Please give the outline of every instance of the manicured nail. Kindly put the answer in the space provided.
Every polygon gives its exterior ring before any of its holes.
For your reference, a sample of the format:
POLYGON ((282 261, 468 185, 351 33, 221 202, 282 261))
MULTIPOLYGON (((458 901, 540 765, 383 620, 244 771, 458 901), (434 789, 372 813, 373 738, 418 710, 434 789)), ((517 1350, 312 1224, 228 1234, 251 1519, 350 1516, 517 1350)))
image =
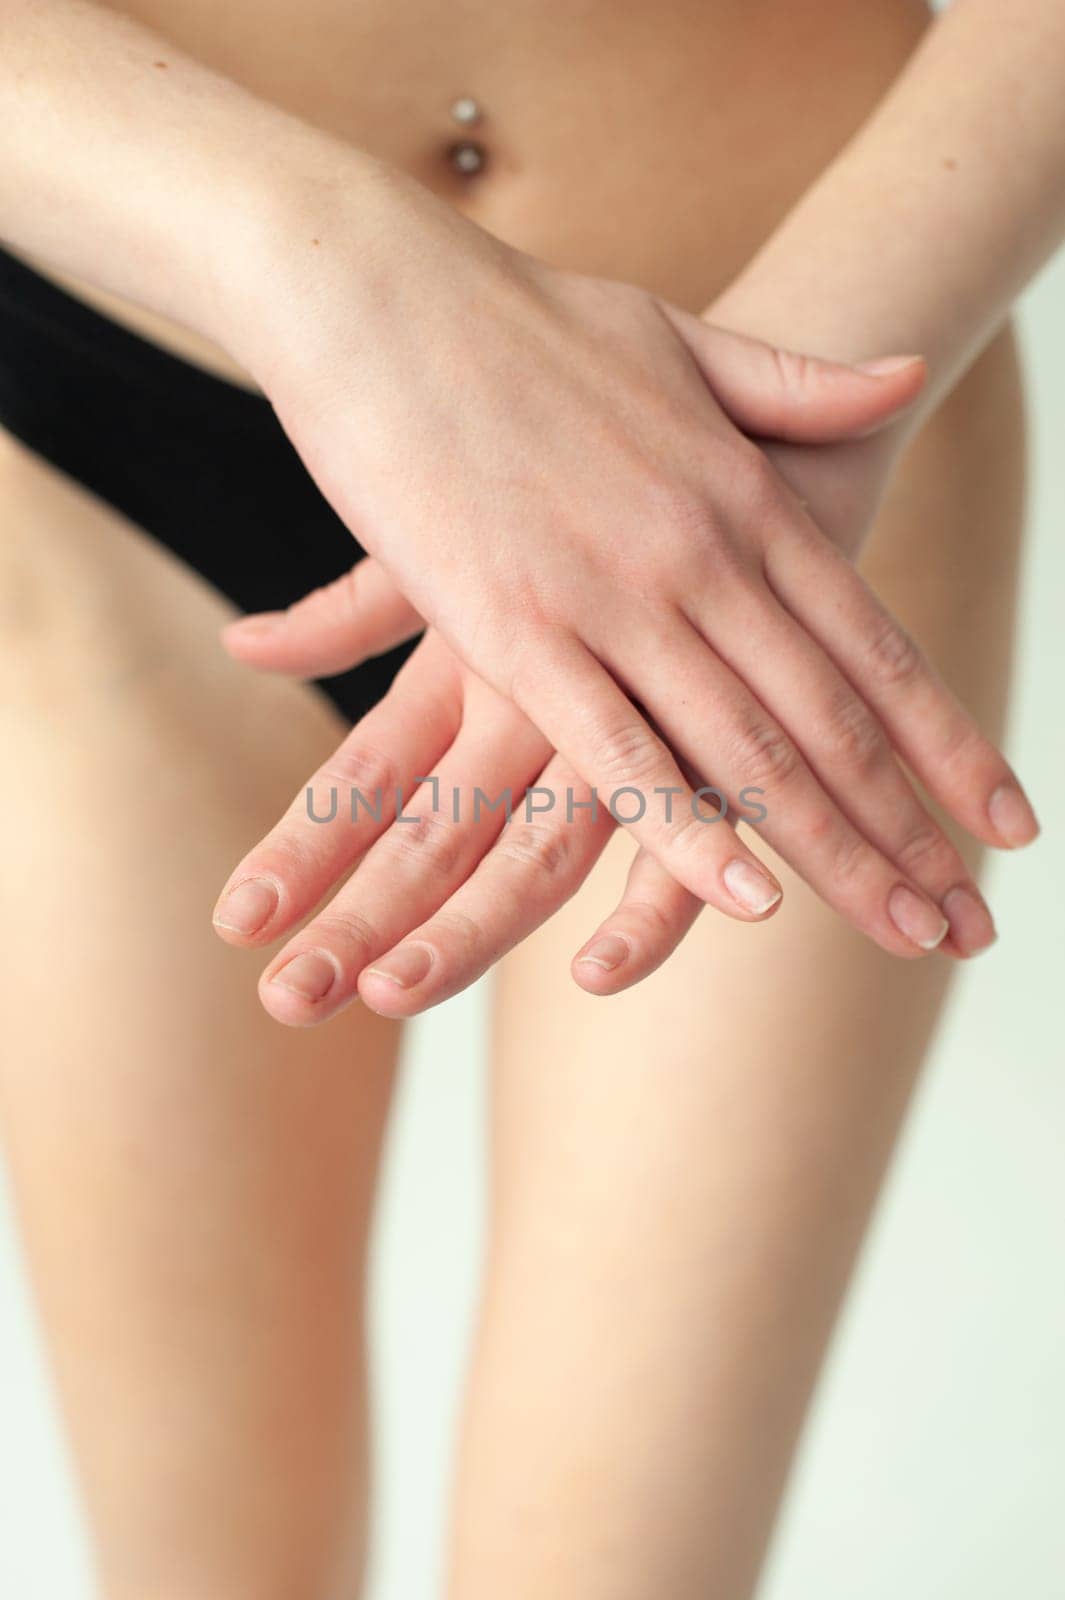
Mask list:
POLYGON ((854 364, 856 370, 869 375, 880 377, 892 375, 906 368, 922 362, 923 358, 919 355, 901 355, 874 359, 854 364))
POLYGON ((250 615, 228 624, 226 631, 232 634, 239 634, 249 637, 254 637, 271 633, 285 620, 286 613, 281 611, 250 615))
POLYGON ((240 883, 220 901, 214 913, 213 920, 216 925, 246 935, 257 933, 275 913, 279 902, 278 890, 272 882, 258 878, 251 878, 240 883))
POLYGON ((1027 799, 1015 784, 1007 781, 999 785, 991 795, 988 805, 988 814, 995 831, 1008 846, 1015 848, 1020 847, 1034 840, 1040 830, 1039 824, 1027 799))
POLYGON ((591 942, 577 957, 578 964, 585 963, 594 964, 605 970, 613 970, 620 966, 630 955, 630 946, 621 936, 611 934, 599 937, 591 942))
POLYGON ((422 981, 428 973, 432 964, 432 955, 427 947, 415 943, 398 947, 368 969, 369 973, 384 977, 401 988, 410 988, 422 981))
POLYGON ((308 1001, 319 1001, 327 995, 336 980, 337 970, 332 960, 325 955, 314 951, 307 951, 296 956, 274 974, 270 982, 289 989, 308 1001))
POLYGON ((943 899, 942 908, 948 919, 952 938, 964 955, 973 955, 986 948, 995 941, 997 935, 989 909, 981 896, 966 887, 958 886, 949 891, 943 899))
POLYGON ((922 949, 929 951, 935 949, 942 941, 948 930, 948 921, 937 908, 922 898, 907 886, 900 883, 892 890, 887 903, 890 916, 895 925, 904 936, 922 949))
POLYGON ((745 910, 756 915, 762 915, 782 898, 782 889, 763 871, 746 860, 736 859, 728 863, 723 872, 723 880, 734 900, 745 910))

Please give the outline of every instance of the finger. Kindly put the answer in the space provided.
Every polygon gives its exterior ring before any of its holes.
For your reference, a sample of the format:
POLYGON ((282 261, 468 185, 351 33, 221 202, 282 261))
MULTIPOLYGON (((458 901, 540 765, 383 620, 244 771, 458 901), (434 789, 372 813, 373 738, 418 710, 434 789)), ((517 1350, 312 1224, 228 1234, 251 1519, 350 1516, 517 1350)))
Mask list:
POLYGON ((675 630, 659 630, 656 650, 644 647, 639 662, 627 662, 622 651, 609 663, 624 681, 638 672, 642 698, 670 742, 699 772, 708 772, 744 813, 753 802, 765 808, 758 830, 825 901, 888 951, 909 958, 919 957, 940 944, 947 931, 947 919, 919 886, 860 833, 818 781, 797 746, 762 703, 686 621, 675 630))
MULTIPOLYGON (((598 795, 599 802, 615 809, 616 819, 689 891, 731 917, 757 921, 774 910, 782 895, 781 885, 739 838, 727 818, 701 805, 670 751, 608 671, 575 636, 553 629, 542 631, 536 646, 515 657, 507 692, 543 732, 548 741, 598 795)), ((668 633, 696 637, 689 624, 670 611, 668 633)), ((647 617, 642 615, 637 633, 642 639, 647 633, 647 617)), ((668 652, 668 639, 659 642, 668 652)))
POLYGON ((798 353, 719 327, 699 317, 660 301, 663 310, 694 356, 710 389, 731 420, 748 434, 803 443, 826 443, 863 436, 891 419, 914 400, 927 381, 927 365, 919 355, 891 356, 853 366, 798 353))
MULTIPOLYGON (((360 994, 374 1009, 390 1016, 410 1016, 455 995, 483 974, 552 915, 583 882, 616 824, 605 806, 591 812, 591 789, 557 756, 537 781, 535 793, 552 792, 560 798, 549 815, 514 819, 472 875, 435 917, 364 971, 359 982, 360 994), (570 822, 562 800, 572 798, 570 822)), ((632 986, 656 969, 679 944, 704 903, 681 887, 645 850, 637 851, 621 904, 576 957, 572 969, 575 980, 591 993, 607 995, 632 986)))
POLYGON ((220 896, 213 915, 214 927, 226 943, 258 947, 283 935, 314 907, 393 821, 399 798, 404 800, 416 789, 415 778, 430 772, 459 729, 462 707, 453 680, 438 670, 442 643, 434 634, 423 643, 401 670, 385 697, 358 723, 297 796, 278 823, 237 865, 220 896))
POLYGON ((717 652, 800 747, 815 776, 861 834, 907 874, 949 918, 951 953, 969 956, 990 945, 995 937, 994 923, 983 898, 957 849, 927 811, 901 768, 881 722, 810 634, 783 608, 766 584, 748 584, 730 597, 727 607, 688 607, 688 615, 707 637, 712 633, 717 652))
POLYGON ((892 743, 929 792, 974 837, 1002 849, 1028 845, 1039 834, 1039 824, 1016 775, 967 710, 962 706, 903 627, 893 618, 845 556, 800 515, 794 535, 773 542, 766 555, 766 577, 783 605, 818 641, 880 719, 892 743))
POLYGON ((368 556, 337 580, 306 595, 284 611, 255 614, 227 624, 221 633, 225 647, 234 658, 259 669, 319 677, 340 673, 411 638, 425 626, 421 617, 410 605, 382 566, 368 556))
POLYGON ((650 854, 640 848, 633 859, 621 901, 574 958, 571 969, 575 981, 589 993, 610 996, 636 984, 662 964, 675 951, 703 908, 701 902, 678 884, 650 854))
POLYGON ((581 885, 616 825, 606 807, 591 804, 591 790, 560 757, 554 756, 537 777, 532 792, 536 809, 518 806, 472 874, 432 916, 406 933, 400 942, 366 967, 359 980, 359 994, 373 1010, 392 1017, 409 1017, 455 995, 489 970, 499 959, 549 918, 581 885), (545 796, 554 795, 554 804, 546 805, 545 796))
MULTIPOLYGON (((539 731, 485 685, 464 706, 463 728, 428 782, 421 785, 405 804, 403 810, 360 861, 356 871, 332 899, 269 963, 260 981, 260 996, 267 1011, 281 1022, 300 1027, 329 1019, 354 998, 361 972, 411 930, 442 908, 470 875, 503 826, 506 816, 550 753, 539 731)), ((405 972, 414 958, 424 961, 424 952, 416 948, 405 954, 405 972)))

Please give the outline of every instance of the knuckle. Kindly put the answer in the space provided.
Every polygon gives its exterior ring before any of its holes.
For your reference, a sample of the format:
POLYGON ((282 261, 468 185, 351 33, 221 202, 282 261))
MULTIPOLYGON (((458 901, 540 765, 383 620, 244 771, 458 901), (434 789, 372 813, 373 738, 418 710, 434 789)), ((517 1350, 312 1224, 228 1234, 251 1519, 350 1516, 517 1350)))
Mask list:
POLYGON ((832 697, 826 716, 823 736, 828 759, 833 765, 851 771, 867 772, 879 765, 887 751, 887 744, 880 725, 865 705, 849 688, 841 687, 832 697))
POLYGON ((781 390, 788 395, 802 394, 809 388, 812 368, 809 358, 804 354, 779 347, 775 345, 768 346, 774 375, 781 390))
POLYGON ((566 653, 558 647, 563 643, 563 632, 541 617, 526 612, 521 617, 510 615, 507 626, 500 628, 501 614, 493 620, 490 639, 485 640, 489 655, 497 664, 492 683, 525 712, 537 703, 545 676, 554 671, 565 672, 566 653))
POLYGON ((777 524, 789 508, 785 488, 776 469, 762 449, 744 437, 733 442, 723 469, 730 485, 748 535, 757 535, 777 524))
POLYGON ((768 518, 779 514, 785 502, 782 483, 778 473, 763 451, 748 441, 744 441, 742 451, 738 457, 738 466, 741 471, 745 506, 750 511, 768 518))
POLYGON ((494 847, 502 858, 520 866, 533 874, 536 880, 556 882, 566 876, 573 859, 572 842, 561 829, 540 823, 522 822, 508 828, 494 847))
POLYGON ((704 861, 708 859, 707 852, 716 857, 723 828, 727 832, 731 831, 729 823, 704 819, 700 820, 694 813, 691 805, 687 805, 675 813, 669 831, 669 844, 671 849, 676 851, 678 859, 682 858, 704 861))
POLYGON ((939 829, 929 819, 913 828, 900 843, 895 852, 896 863, 909 873, 913 874, 941 865, 953 872, 958 864, 957 854, 939 829))
POLYGON ((922 664, 921 654, 916 644, 904 628, 894 619, 886 615, 878 618, 867 644, 867 656, 873 679, 882 688, 897 688, 907 686, 918 674, 922 664))
POLYGON ((389 796, 397 786, 398 776, 394 762, 382 752, 360 741, 342 744, 321 768, 318 777, 322 782, 342 785, 349 789, 356 789, 370 800, 379 791, 385 796, 389 796))
POLYGON ((339 591, 339 585, 346 580, 339 580, 335 582, 318 586, 304 594, 286 607, 283 614, 287 626, 311 625, 317 619, 339 591))
POLYGON ((800 759, 796 746, 778 725, 758 720, 745 722, 733 737, 731 754, 738 776, 737 783, 766 787, 785 785, 796 776, 800 768, 800 759))
POLYGON ((721 503, 720 481, 745 483, 748 470, 759 471, 757 464, 749 469, 746 442, 738 448, 731 447, 718 462, 714 483, 704 491, 682 482, 659 485, 656 492, 657 512, 656 526, 669 530, 667 546, 673 549, 682 579, 693 581, 712 573, 716 584, 729 577, 744 577, 757 562, 749 541, 735 538, 727 510, 721 503))
POLYGON ((673 937, 675 930, 675 923, 657 903, 647 899, 633 899, 624 901, 621 908, 626 922, 638 926, 650 939, 653 944, 660 944, 673 937))
POLYGON ((831 845, 831 856, 830 871, 833 882, 840 887, 850 887, 858 883, 865 875, 875 855, 864 838, 848 826, 839 830, 831 845))
POLYGON ((709 499, 690 484, 680 479, 659 477, 651 481, 650 490, 655 525, 672 530, 682 541, 693 542, 700 547, 715 538, 719 528, 719 520, 709 499))
POLYGON ((361 621, 364 605, 363 591, 368 570, 367 559, 365 558, 357 562, 337 583, 338 608, 341 621, 354 625, 361 621))
POLYGON ((490 610, 485 607, 479 619, 481 636, 503 657, 510 655, 527 640, 530 630, 538 628, 544 620, 550 603, 541 592, 540 575, 534 572, 513 572, 508 575, 508 581, 493 591, 490 610))
POLYGON ((445 906, 438 911, 426 931, 425 940, 441 953, 446 952, 452 956, 459 955, 460 959, 473 954, 484 942, 484 926, 473 917, 455 908, 445 906))
POLYGON ((386 848, 399 860, 416 862, 419 871, 428 871, 435 876, 447 878, 452 876, 461 859, 463 852, 461 830, 443 817, 423 812, 411 821, 395 822, 386 835, 386 848))
POLYGON ((323 945, 342 959, 354 959, 358 962, 365 961, 380 949, 382 942, 380 932, 361 914, 350 908, 334 906, 319 916, 305 932, 317 944, 323 945))
POLYGON ((804 834, 821 851, 828 849, 838 826, 838 813, 831 806, 821 806, 810 816, 804 820, 804 834))
POLYGON ((651 779, 660 766, 660 751, 655 737, 645 723, 627 719, 622 725, 604 725, 593 734, 591 744, 594 762, 599 772, 611 783, 620 786, 629 784, 639 786, 651 779))
POLYGON ((269 873, 286 886, 296 886, 316 875, 323 857, 322 846, 316 834, 307 835, 283 824, 264 843, 260 849, 245 859, 241 869, 243 875, 269 873))

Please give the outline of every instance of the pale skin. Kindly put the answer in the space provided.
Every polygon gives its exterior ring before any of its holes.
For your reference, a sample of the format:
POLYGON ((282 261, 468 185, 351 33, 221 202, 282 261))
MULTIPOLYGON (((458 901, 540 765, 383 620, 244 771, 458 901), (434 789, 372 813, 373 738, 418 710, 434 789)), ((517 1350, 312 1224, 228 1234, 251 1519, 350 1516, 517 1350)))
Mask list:
MULTIPOLYGON (((882 669, 909 647, 836 547, 818 528, 739 425, 776 439, 823 440, 826 432, 787 399, 803 368, 775 388, 759 381, 741 341, 630 285, 550 269, 476 228, 398 172, 298 137, 260 107, 261 137, 296 165, 291 188, 274 176, 260 207, 236 202, 224 183, 224 243, 174 286, 186 316, 217 335, 259 381, 324 494, 466 665, 522 710, 579 776, 608 795, 621 784, 680 797, 672 820, 656 805, 637 815, 627 828, 670 875, 703 902, 736 917, 764 916, 781 895, 726 819, 710 828, 694 817, 684 765, 719 774, 729 792, 768 776, 780 793, 768 836, 831 904, 893 954, 916 957, 936 947, 949 930, 942 904, 952 888, 979 904, 977 888, 914 794, 893 756, 892 742, 963 825, 988 844, 1024 843, 1037 823, 1007 764, 925 665, 907 675, 904 695, 882 669), (471 342, 466 303, 478 305, 486 332, 471 342), (250 279, 229 261, 252 238, 250 279), (693 700, 715 710, 707 726, 684 709, 693 700), (455 373, 462 372, 460 427, 454 420, 455 373), (433 292, 440 283, 461 282, 462 297, 433 292), (628 694, 641 699, 661 733, 640 715, 628 694), (920 839, 920 871, 906 865, 920 839)), ((179 103, 154 119, 166 129, 182 107, 224 135, 236 113, 224 88, 181 62, 167 73, 179 103)), ((33 5, 77 104, 80 67, 79 11, 33 5)), ((19 72, 18 45, 9 108, 27 148, 24 177, 39 174, 38 138, 52 123, 19 72)), ((301 963, 308 1002, 353 988, 349 955, 335 940, 301 963)), ((136 33, 122 41, 129 63, 115 85, 120 108, 144 97, 152 53, 136 33)), ((14 237, 51 238, 57 223, 14 206, 14 237)), ((840 375, 820 372, 807 386, 844 387, 840 375)), ((767 351, 759 351, 768 378, 779 370, 767 351)), ((113 230, 123 240, 131 225, 123 212, 113 230)))
MULTIPOLYGON (((258 960, 213 945, 202 918, 227 867, 338 742, 340 727, 308 690, 223 666, 206 646, 224 608, 84 497, 14 451, 5 471, 16 571, 39 603, 17 704, 48 707, 48 685, 64 690, 42 725, 12 709, 9 748, 41 776, 77 768, 91 793, 159 769, 145 735, 187 726, 181 768, 202 820, 196 855, 158 857, 156 828, 180 842, 187 810, 145 816, 143 840, 108 831, 106 803, 71 850, 66 883, 55 871, 55 816, 8 793, 33 917, 5 977, 19 1018, 45 1015, 52 981, 37 957, 89 868, 100 874, 95 901, 115 906, 64 980, 77 1032, 29 1023, 3 1079, 22 1213, 96 1526, 107 1594, 350 1594, 358 1553, 358 1431, 355 1275, 396 1030, 358 1006, 320 1030, 278 1029, 257 1010, 250 982, 258 960), (183 640, 181 673, 152 655, 153 625, 183 640), (108 1275, 73 1273, 64 1246, 76 1214, 83 1259, 105 1264, 108 1275), (112 980, 121 963, 137 1001, 122 1012, 116 1058, 112 980), (243 799, 215 777, 234 768, 233 729, 251 781, 243 799), (311 1473, 291 1471, 294 1417, 311 1473), (166 909, 146 919, 138 907, 150 886, 166 909), (223 1495, 234 1512, 222 1528, 206 1512, 223 1495), (56 1194, 57 1170, 75 1174, 73 1199, 56 1194), (146 1190, 138 1151, 163 1167, 146 1190)), ((568 908, 506 958, 497 991, 495 1228, 453 1514, 453 1596, 747 1595, 821 1348, 951 966, 945 959, 901 961, 835 913, 784 861, 757 844, 786 894, 780 915, 761 928, 706 914, 655 976, 606 1004, 567 982, 567 957, 619 897, 629 856, 619 833, 568 908)), ((1016 377, 1008 334, 997 337, 933 414, 1060 228, 1060 17, 1032 6, 1029 32, 1004 31, 997 7, 957 5, 901 107, 795 208, 778 237, 805 226, 825 245, 815 297, 789 265, 811 251, 772 243, 714 304, 744 332, 770 336, 848 361, 891 348, 927 354, 930 400, 906 413, 917 436, 868 491, 868 445, 831 447, 818 514, 840 546, 861 535, 888 481, 862 563, 873 589, 934 660, 987 739, 1001 736, 1021 481, 1016 377), (903 230, 884 199, 892 160, 908 207, 914 155, 898 131, 934 115, 949 68, 986 87, 965 105, 977 135, 1024 76, 1028 114, 1008 152, 1000 140, 975 163, 957 114, 948 123, 958 175, 948 282, 937 243, 941 196, 903 230), (877 173, 867 263, 832 247, 833 229, 850 237, 862 170, 877 173), (1027 174, 1022 189, 995 181, 996 157, 1027 174), (885 239, 907 246, 887 271, 885 239)), ((207 328, 147 206, 138 213, 138 249, 77 260, 61 239, 23 235, 24 247, 139 299, 147 264, 159 278, 158 308, 207 328)), ((927 806, 971 874, 978 850, 931 795, 927 806)), ((693 896, 656 869, 655 884, 675 895, 674 933, 693 896)), ((782 467, 807 446, 772 446, 782 467)))

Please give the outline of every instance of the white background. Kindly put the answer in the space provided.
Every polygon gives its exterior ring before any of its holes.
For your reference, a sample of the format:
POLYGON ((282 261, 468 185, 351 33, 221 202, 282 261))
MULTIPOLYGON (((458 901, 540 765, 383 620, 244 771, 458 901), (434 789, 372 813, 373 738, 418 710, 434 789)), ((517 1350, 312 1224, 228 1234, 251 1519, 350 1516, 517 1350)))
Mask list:
MULTIPOLYGON (((999 945, 963 973, 896 1162, 820 1394, 761 1600, 1061 1600, 1065 1595, 1065 1240, 1065 1028, 1061 1018, 1065 965, 1065 715, 1065 253, 1029 291, 1021 305, 1032 410, 1034 475, 1019 678, 1008 747, 1040 809, 1045 835, 1036 850, 1003 860, 988 882, 1001 934, 999 945)), ((416 1025, 386 1167, 373 1296, 381 1462, 377 1552, 370 1600, 437 1600, 443 1493, 456 1389, 473 1292, 480 1223, 483 989, 477 989, 416 1025)), ((0 1596, 31 1600, 89 1600, 91 1592, 82 1533, 8 1213, 0 1216, 0 1596)))

